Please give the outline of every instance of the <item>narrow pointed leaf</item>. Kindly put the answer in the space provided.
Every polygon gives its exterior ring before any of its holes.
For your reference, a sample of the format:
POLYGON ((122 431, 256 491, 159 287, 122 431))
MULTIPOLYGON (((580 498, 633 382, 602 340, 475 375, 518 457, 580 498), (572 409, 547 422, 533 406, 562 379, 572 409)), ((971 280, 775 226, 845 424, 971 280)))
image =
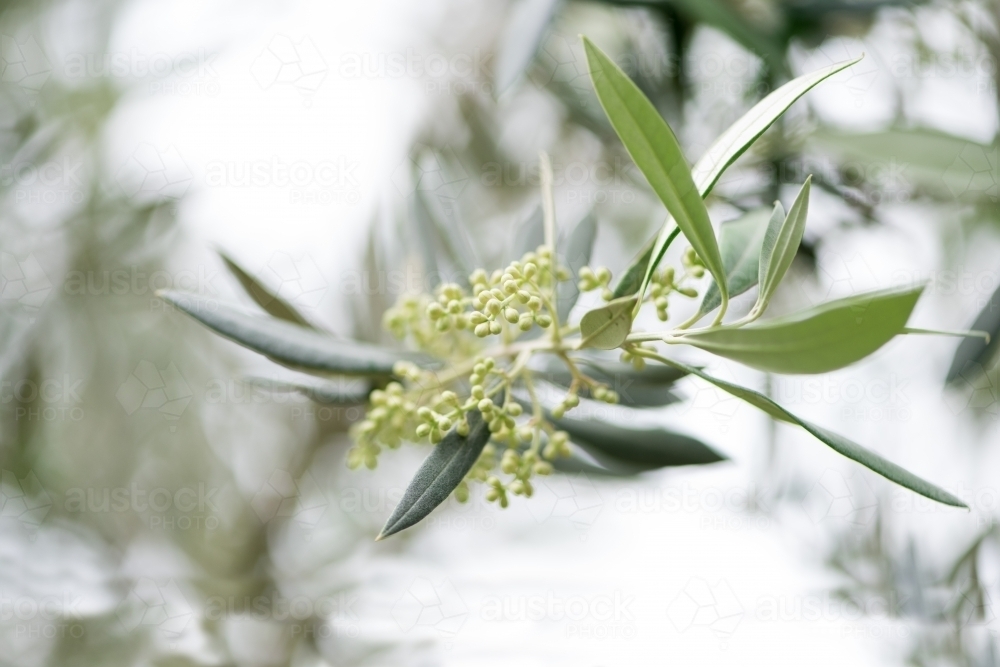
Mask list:
POLYGON ((579 290, 577 284, 577 277, 581 268, 589 264, 597 231, 596 217, 590 212, 580 220, 569 235, 562 247, 565 263, 571 274, 571 279, 559 284, 557 296, 558 300, 557 309, 560 323, 565 323, 579 296, 579 290))
POLYGON ((223 252, 219 250, 219 255, 228 269, 240 283, 246 293, 262 308, 272 316, 307 328, 317 329, 291 305, 274 292, 266 287, 247 272, 223 252))
POLYGON ((751 404, 779 420, 798 425, 835 451, 888 479, 925 497, 950 506, 968 508, 963 502, 952 494, 915 475, 877 454, 846 438, 799 418, 769 398, 753 390, 711 376, 698 369, 665 357, 657 357, 660 361, 696 376, 751 404))
POLYGON ((581 339, 580 348, 615 349, 623 343, 631 330, 632 322, 632 313, 638 299, 633 296, 611 301, 607 305, 587 312, 580 321, 581 339))
POLYGON ((317 403, 329 405, 355 405, 366 401, 372 387, 367 380, 355 378, 346 381, 305 383, 299 382, 288 382, 264 378, 252 377, 244 381, 254 389, 261 389, 276 393, 299 393, 317 403))
POLYGON ((1000 287, 992 295, 970 328, 975 330, 984 331, 990 334, 990 342, 978 337, 967 337, 959 345, 954 356, 946 378, 946 382, 952 382, 959 378, 982 371, 994 353, 1000 340, 1000 287))
POLYGON ((855 59, 841 62, 799 77, 785 84, 761 100, 721 135, 697 162, 692 170, 692 176, 703 196, 708 194, 723 172, 800 97, 825 79, 860 61, 860 57, 855 59))
POLYGON ((632 295, 639 291, 646 274, 658 236, 654 236, 646 245, 635 260, 629 265, 619 280, 613 292, 614 299, 632 295))
MULTIPOLYGON (((723 224, 720 229, 720 247, 727 276, 728 289, 730 297, 742 294, 758 283, 761 250, 771 213, 763 208, 749 212, 737 220, 723 224)), ((699 313, 706 314, 718 307, 722 303, 717 284, 712 280, 699 307, 699 313)))
POLYGON ((719 462, 727 459, 695 438, 659 427, 629 427, 593 419, 565 417, 551 422, 558 428, 567 432, 573 442, 598 459, 604 455, 638 468, 648 470, 671 466, 696 465, 719 462))
MULTIPOLYGON (((707 196, 721 175, 769 127, 799 98, 823 80, 858 62, 859 58, 833 65, 799 77, 776 90, 759 102, 721 135, 696 163, 691 172, 692 178, 702 197, 707 196)), ((636 260, 629 266, 615 291, 615 298, 635 293, 641 284, 641 277, 636 279, 635 274, 644 275, 657 237, 652 237, 636 260), (626 282, 625 277, 632 277, 631 282, 626 282)))
POLYGON ((221 335, 286 366, 294 368, 350 375, 391 375, 395 362, 406 359, 421 362, 422 358, 366 344, 336 339, 328 335, 280 320, 252 315, 239 309, 193 295, 174 291, 159 291, 158 296, 221 335))
POLYGON ((382 529, 377 539, 383 539, 418 523, 446 499, 463 480, 476 462, 491 435, 486 423, 478 411, 473 410, 467 414, 470 428, 468 436, 462 438, 454 428, 447 434, 421 466, 405 491, 403 497, 382 529))
POLYGON ((532 62, 561 0, 521 0, 515 6, 501 38, 497 56, 496 81, 496 95, 500 95, 516 81, 532 62))
MULTIPOLYGON (((630 155, 708 270, 725 289, 724 268, 714 232, 702 196, 692 179, 689 166, 672 131, 645 95, 609 57, 584 37, 583 41, 594 87, 601 105, 630 155)), ((655 267, 672 227, 669 220, 661 232, 645 275, 644 284, 655 267)))
POLYGON ((759 278, 760 288, 757 301, 753 311, 758 315, 765 311, 775 291, 791 265, 799 248, 807 221, 811 176, 806 179, 787 216, 778 226, 777 222, 780 206, 776 205, 764 239, 759 268, 759 278))
POLYGON ((788 374, 824 373, 847 366, 873 353, 902 331, 922 291, 923 286, 888 289, 865 293, 834 301, 787 316, 738 328, 722 327, 684 335, 683 342, 715 354, 763 371, 788 374))

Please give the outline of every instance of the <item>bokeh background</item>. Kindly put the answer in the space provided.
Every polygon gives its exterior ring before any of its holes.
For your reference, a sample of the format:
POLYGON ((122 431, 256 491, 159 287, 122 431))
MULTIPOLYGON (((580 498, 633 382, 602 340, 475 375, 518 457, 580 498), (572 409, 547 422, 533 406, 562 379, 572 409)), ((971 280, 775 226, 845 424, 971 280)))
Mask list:
POLYGON ((380 315, 399 295, 425 285, 417 213, 472 240, 459 254, 493 269, 539 202, 537 151, 553 156, 558 223, 566 229, 591 211, 600 223, 594 262, 619 272, 662 221, 662 210, 596 105, 577 35, 586 33, 634 77, 675 129, 690 160, 763 95, 791 77, 864 53, 865 59, 808 94, 722 180, 709 204, 716 221, 780 197, 786 204, 809 172, 815 185, 805 246, 772 308, 776 313, 854 291, 928 280, 913 326, 966 328, 1000 284, 997 70, 1000 8, 996 1, 700 0, 458 2, 250 2, 7 0, 0 7, 0 663, 14 665, 659 665, 664 664, 999 665, 996 609, 1000 596, 998 381, 993 365, 945 387, 955 339, 905 336, 854 368, 819 377, 776 378, 713 360, 711 372, 763 389, 803 416, 842 432, 963 497, 971 512, 937 506, 847 462, 811 439, 694 380, 681 383, 685 400, 662 410, 617 415, 690 432, 729 456, 725 463, 611 479, 584 475, 555 476, 502 512, 475 493, 467 505, 447 504, 419 526, 383 543, 372 542, 427 449, 411 446, 385 456, 375 472, 346 470, 347 427, 361 412, 247 388, 247 377, 284 378, 290 373, 206 331, 154 297, 157 288, 174 287, 253 307, 218 257, 220 249, 334 335, 386 342, 380 315))

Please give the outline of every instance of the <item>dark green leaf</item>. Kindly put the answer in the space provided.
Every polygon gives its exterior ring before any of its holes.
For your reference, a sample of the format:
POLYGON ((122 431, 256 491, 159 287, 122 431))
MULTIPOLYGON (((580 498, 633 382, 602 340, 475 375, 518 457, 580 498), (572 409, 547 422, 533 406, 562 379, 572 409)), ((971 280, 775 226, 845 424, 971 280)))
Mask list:
POLYGON ((468 436, 462 438, 454 428, 447 434, 421 466, 407 488, 402 498, 376 539, 380 540, 416 524, 442 503, 463 480, 476 462, 490 438, 490 432, 480 413, 474 409, 467 416, 470 428, 468 436))
POLYGON ((273 318, 262 318, 199 296, 172 291, 159 291, 157 295, 219 334, 277 362, 293 368, 349 375, 390 375, 395 363, 404 359, 423 361, 420 357, 357 342, 335 339, 328 335, 273 318))
MULTIPOLYGON (((721 225, 720 232, 720 247, 727 276, 728 286, 730 296, 736 296, 745 292, 758 283, 758 268, 764 236, 768 228, 768 221, 771 215, 768 209, 762 208, 750 212, 735 220, 721 225)), ((721 296, 713 279, 706 291, 698 312, 705 315, 721 305, 721 296)))
MULTIPOLYGON (((583 41, 594 87, 602 107, 630 155, 708 270, 725 289, 724 268, 712 225, 700 192, 693 182, 689 166, 672 131, 645 95, 609 57, 584 37, 583 41)), ((668 235, 672 229, 672 222, 668 220, 658 238, 642 284, 647 283, 668 241, 668 235)), ((727 296, 723 291, 724 303, 727 296)))
POLYGON ((888 289, 865 293, 834 301, 777 319, 736 328, 727 326, 683 335, 683 342, 760 370, 789 374, 822 373, 842 368, 873 353, 902 331, 922 291, 923 286, 888 289))
POLYGON ((672 466, 705 464, 718 462, 727 459, 695 438, 659 427, 638 428, 624 426, 594 419, 567 417, 551 420, 556 427, 567 432, 571 440, 600 461, 603 456, 646 470, 672 466))
POLYGON ((641 287, 658 237, 653 237, 621 276, 613 293, 615 299, 635 294, 641 287))
POLYGON ((580 321, 581 339, 580 348, 614 349, 623 343, 631 330, 633 309, 638 301, 636 296, 613 300, 604 306, 592 310, 586 313, 580 321))
POLYGON ((798 425, 835 451, 861 464, 888 479, 925 497, 951 506, 968 508, 963 502, 953 495, 850 440, 799 418, 765 396, 753 390, 730 383, 707 374, 698 369, 665 357, 657 357, 660 361, 698 377, 751 404, 777 419, 798 425))
POLYGON ((971 373, 981 372, 992 357, 1000 340, 1000 288, 998 288, 977 317, 970 329, 984 331, 990 334, 991 343, 979 337, 968 337, 962 340, 956 351, 946 378, 946 382, 952 382, 960 377, 966 377, 971 373))
POLYGON ((269 314, 276 318, 297 324, 304 327, 317 329, 292 306, 279 296, 267 288, 242 268, 233 260, 220 250, 219 255, 228 269, 237 279, 248 295, 269 314))
POLYGON ((558 303, 557 308, 559 322, 565 323, 579 296, 579 291, 577 285, 577 276, 582 267, 589 264, 597 231, 596 217, 590 212, 580 220, 569 235, 563 247, 565 254, 564 262, 571 273, 571 279, 558 285, 558 303))

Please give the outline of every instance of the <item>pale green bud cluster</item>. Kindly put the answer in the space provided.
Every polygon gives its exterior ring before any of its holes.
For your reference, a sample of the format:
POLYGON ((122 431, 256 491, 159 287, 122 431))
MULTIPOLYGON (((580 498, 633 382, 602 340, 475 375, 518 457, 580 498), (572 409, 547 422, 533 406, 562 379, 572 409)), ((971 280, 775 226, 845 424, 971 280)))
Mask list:
POLYGON ((393 449, 398 448, 403 442, 411 439, 412 427, 417 411, 416 403, 406 399, 402 385, 393 381, 383 390, 374 390, 369 397, 370 407, 364 420, 355 425, 350 429, 356 445, 348 452, 347 462, 350 469, 356 469, 363 464, 370 469, 374 469, 383 445, 393 449))
POLYGON ((564 267, 558 267, 548 246, 541 246, 534 252, 525 254, 520 261, 511 262, 505 269, 494 271, 490 276, 483 270, 478 270, 469 277, 475 296, 472 301, 473 310, 469 316, 469 321, 476 335, 482 338, 492 335, 499 335, 506 327, 516 327, 521 331, 527 331, 536 324, 547 329, 554 321, 546 305, 545 289, 551 287, 556 281, 569 279, 569 273, 564 267))
POLYGON ((605 267, 600 267, 595 271, 586 265, 579 272, 578 287, 580 291, 586 293, 598 289, 602 289, 602 298, 606 301, 610 301, 613 297, 613 293, 609 287, 612 277, 610 270, 605 267))

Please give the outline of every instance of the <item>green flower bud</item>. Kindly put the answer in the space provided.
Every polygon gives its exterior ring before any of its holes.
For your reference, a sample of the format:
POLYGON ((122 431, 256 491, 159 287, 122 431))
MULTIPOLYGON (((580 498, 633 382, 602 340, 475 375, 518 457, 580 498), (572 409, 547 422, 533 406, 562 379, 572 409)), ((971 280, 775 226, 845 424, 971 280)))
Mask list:
POLYGON ((437 423, 438 428, 443 432, 447 432, 450 431, 453 425, 451 420, 445 417, 445 418, 440 419, 437 423))
POLYGON ((490 334, 490 326, 488 322, 484 322, 479 324, 475 327, 474 332, 477 337, 484 338, 490 334))
POLYGON ((521 405, 517 403, 512 403, 506 406, 506 412, 513 417, 519 416, 523 413, 523 409, 521 405))
POLYGON ((500 496, 499 491, 495 488, 490 488, 485 495, 487 501, 492 502, 497 501, 500 496))
POLYGON ((477 406, 480 412, 485 413, 490 413, 493 409, 493 403, 491 399, 487 397, 480 400, 477 406))
POLYGON ((666 310, 662 310, 658 309, 657 312, 657 316, 660 321, 664 321, 665 322, 668 318, 668 314, 666 310))
POLYGON ((551 464, 544 461, 540 461, 535 463, 532 469, 535 474, 546 476, 552 474, 553 468, 551 464))
POLYGON ((527 312, 520 315, 517 323, 520 330, 527 331, 531 329, 534 323, 534 318, 532 314, 527 312))
POLYGON ((455 492, 455 497, 458 502, 463 503, 467 502, 469 498, 469 489, 467 483, 463 481, 456 487, 455 492))
POLYGON ((495 320, 489 323, 490 333, 494 335, 500 334, 502 330, 502 325, 497 321, 495 320))
POLYGON ((605 267, 600 267, 597 271, 595 275, 596 279, 600 285, 605 285, 609 284, 612 276, 610 270, 605 267))
POLYGON ((560 405, 552 409, 551 414, 554 419, 560 419, 564 416, 565 412, 564 406, 560 405))
POLYGON ((534 262, 529 260, 525 264, 523 268, 523 273, 526 278, 531 278, 537 274, 537 266, 534 262))
POLYGON ((552 325, 552 320, 550 316, 546 314, 540 314, 535 317, 535 320, 538 325, 543 328, 547 328, 552 325))
POLYGON ((527 304, 530 310, 536 312, 541 309, 542 305, 541 299, 537 296, 532 296, 529 300, 527 304))
POLYGON ((683 295, 692 298, 698 297, 698 292, 694 289, 689 287, 680 287, 677 291, 683 295))
POLYGON ((456 432, 462 437, 467 437, 470 431, 470 427, 467 420, 463 419, 464 420, 460 421, 456 427, 456 432))
POLYGON ((450 318, 443 317, 437 321, 435 325, 436 330, 440 332, 444 332, 448 331, 451 327, 451 323, 450 318))
POLYGON ((434 444, 438 444, 443 439, 444 435, 440 429, 432 428, 430 435, 430 442, 434 444))
POLYGON ((462 307, 461 303, 457 300, 452 300, 448 302, 447 308, 448 312, 452 314, 457 314, 462 311, 462 307))
POLYGON ((442 307, 439 303, 433 302, 427 308, 427 313, 431 320, 437 320, 442 317, 446 313, 442 307))
POLYGON ((578 395, 574 394, 570 394, 566 396, 563 402, 567 408, 573 408, 579 406, 579 399, 578 395))
POLYGON ((527 304, 530 300, 531 296, 529 292, 523 290, 517 291, 517 298, 519 302, 523 304, 527 304))
POLYGON ((497 298, 492 298, 486 305, 487 312, 494 316, 498 315, 502 307, 501 303, 497 298))
POLYGON ((469 316, 469 321, 474 325, 478 325, 488 321, 488 319, 483 313, 478 311, 473 311, 469 316))
POLYGON ((520 314, 515 308, 507 308, 504 312, 504 316, 506 320, 510 323, 514 324, 518 322, 520 314))
POLYGON ((471 389, 471 396, 478 400, 482 400, 484 397, 484 387, 480 384, 474 384, 471 389))
POLYGON ((425 423, 418 425, 415 432, 418 437, 421 438, 427 437, 429 434, 431 429, 430 425, 425 423))
POLYGON ((610 301, 614 298, 613 291, 608 288, 604 288, 601 295, 604 301, 610 301))

